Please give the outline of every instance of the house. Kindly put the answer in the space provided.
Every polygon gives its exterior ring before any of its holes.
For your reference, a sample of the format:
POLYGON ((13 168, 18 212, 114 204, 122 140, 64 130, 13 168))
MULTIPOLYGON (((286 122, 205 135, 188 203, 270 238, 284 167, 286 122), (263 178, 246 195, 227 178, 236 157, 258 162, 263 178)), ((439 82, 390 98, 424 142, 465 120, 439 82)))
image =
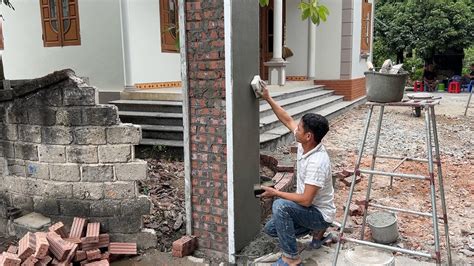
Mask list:
MULTIPOLYGON (((4 19, 3 24, 3 66, 6 79, 27 79, 41 76, 59 69, 72 68, 78 75, 88 77, 91 84, 101 89, 101 101, 106 102, 112 99, 118 99, 123 90, 167 88, 181 88, 181 66, 178 41, 178 0, 104 0, 98 1, 76 0, 41 0, 35 1, 17 0, 13 2, 15 11, 1 4, 1 13, 4 19)), ((297 0, 271 1, 268 7, 260 7, 260 36, 249 36, 249 38, 260 38, 260 75, 274 83, 283 84, 287 81, 300 80, 315 80, 316 84, 326 85, 347 100, 352 100, 365 95, 363 72, 366 68, 366 61, 371 59, 373 23, 373 0, 325 0, 319 1, 330 9, 329 17, 317 27, 308 21, 302 21, 297 0), (285 61, 281 57, 288 47, 294 55, 285 61)))

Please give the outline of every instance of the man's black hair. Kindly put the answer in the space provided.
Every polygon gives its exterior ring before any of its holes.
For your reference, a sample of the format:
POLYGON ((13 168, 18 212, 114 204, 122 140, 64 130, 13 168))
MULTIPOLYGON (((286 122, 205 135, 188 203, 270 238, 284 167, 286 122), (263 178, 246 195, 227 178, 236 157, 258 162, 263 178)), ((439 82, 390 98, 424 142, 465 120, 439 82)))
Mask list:
POLYGON ((304 131, 307 132, 311 132, 314 136, 315 141, 319 144, 323 138, 327 133, 329 130, 329 125, 328 121, 325 117, 318 114, 310 113, 306 113, 302 118, 304 131))

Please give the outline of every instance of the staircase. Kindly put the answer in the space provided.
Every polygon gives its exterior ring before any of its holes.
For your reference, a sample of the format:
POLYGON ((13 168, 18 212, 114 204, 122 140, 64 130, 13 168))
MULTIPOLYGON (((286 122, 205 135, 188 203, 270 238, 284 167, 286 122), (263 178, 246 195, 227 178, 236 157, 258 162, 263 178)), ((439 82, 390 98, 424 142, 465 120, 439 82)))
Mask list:
MULTIPOLYGON (((141 125, 143 133, 140 145, 157 146, 164 146, 181 150, 183 146, 183 125, 182 102, 176 92, 180 90, 176 88, 175 92, 155 90, 157 91, 149 91, 125 92, 121 94, 121 100, 109 102, 118 106, 120 119, 124 123, 131 123, 141 125), (158 100, 163 98, 167 100, 158 100)), ((347 109, 361 103, 365 98, 352 101, 343 101, 343 97, 335 95, 334 91, 325 89, 324 86, 314 85, 309 82, 291 82, 283 87, 273 86, 269 87, 272 97, 295 119, 300 119, 305 113, 312 112, 320 114, 330 119, 343 112, 347 109)), ((270 106, 264 101, 260 101, 260 143, 261 149, 273 149, 294 140, 290 132, 278 119, 273 113, 270 106)))

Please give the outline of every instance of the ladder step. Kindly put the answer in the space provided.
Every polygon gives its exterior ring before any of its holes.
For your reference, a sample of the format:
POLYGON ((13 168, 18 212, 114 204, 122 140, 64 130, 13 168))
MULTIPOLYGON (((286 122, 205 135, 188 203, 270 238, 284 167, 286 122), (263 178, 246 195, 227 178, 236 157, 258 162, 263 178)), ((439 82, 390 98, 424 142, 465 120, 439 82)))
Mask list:
POLYGON ((384 249, 396 252, 399 252, 412 255, 424 257, 432 259, 437 257, 435 256, 437 255, 432 254, 405 249, 392 246, 385 245, 357 239, 345 237, 341 237, 341 240, 349 242, 357 243, 358 244, 370 246, 372 247, 384 249))
POLYGON ((380 175, 384 176, 395 177, 409 178, 416 179, 425 180, 429 180, 431 179, 427 176, 416 175, 408 174, 397 173, 391 172, 387 172, 376 170, 362 169, 357 170, 361 173, 368 174, 380 175))

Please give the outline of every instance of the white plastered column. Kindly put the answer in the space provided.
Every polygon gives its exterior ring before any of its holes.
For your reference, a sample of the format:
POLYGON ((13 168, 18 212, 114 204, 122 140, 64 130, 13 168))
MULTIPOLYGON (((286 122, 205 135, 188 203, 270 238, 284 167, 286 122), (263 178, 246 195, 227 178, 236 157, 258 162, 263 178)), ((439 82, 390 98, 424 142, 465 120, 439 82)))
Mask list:
POLYGON ((274 1, 273 32, 273 55, 272 60, 264 63, 269 69, 269 85, 284 85, 286 80, 286 68, 287 62, 282 57, 283 35, 283 0, 276 0, 274 1))

